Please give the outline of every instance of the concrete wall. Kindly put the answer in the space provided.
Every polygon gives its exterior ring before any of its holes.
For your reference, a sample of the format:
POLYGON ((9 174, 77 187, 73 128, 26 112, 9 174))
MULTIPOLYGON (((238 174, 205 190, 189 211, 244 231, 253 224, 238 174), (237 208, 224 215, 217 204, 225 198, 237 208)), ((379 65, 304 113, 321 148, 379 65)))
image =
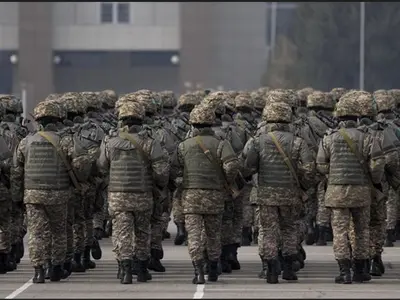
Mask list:
POLYGON ((18 2, 0 2, 0 50, 12 50, 14 51, 18 49, 18 29, 19 15, 18 2))

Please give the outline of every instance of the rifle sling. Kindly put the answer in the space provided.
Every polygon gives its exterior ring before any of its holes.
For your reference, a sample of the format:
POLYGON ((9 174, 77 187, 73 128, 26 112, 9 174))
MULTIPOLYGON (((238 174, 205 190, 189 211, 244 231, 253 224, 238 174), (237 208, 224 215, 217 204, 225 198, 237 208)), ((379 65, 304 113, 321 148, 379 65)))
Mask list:
POLYGON ((146 161, 148 164, 150 161, 150 160, 148 156, 145 152, 141 145, 131 136, 125 132, 121 131, 120 132, 120 136, 125 139, 132 143, 141 154, 142 156, 146 161))
POLYGON ((52 138, 52 137, 43 131, 38 131, 37 133, 44 138, 53 145, 56 150, 57 153, 63 162, 66 168, 67 168, 67 172, 74 186, 77 190, 81 190, 81 187, 73 171, 72 167, 69 162, 67 158, 61 150, 57 144, 52 138))

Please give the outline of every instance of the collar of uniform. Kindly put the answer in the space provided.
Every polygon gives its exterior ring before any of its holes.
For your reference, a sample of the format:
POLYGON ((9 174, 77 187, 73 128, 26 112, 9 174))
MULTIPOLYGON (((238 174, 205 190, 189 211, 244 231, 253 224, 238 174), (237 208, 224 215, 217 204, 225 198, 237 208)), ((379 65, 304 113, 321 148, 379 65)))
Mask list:
POLYGON ((267 132, 278 131, 284 131, 288 132, 290 131, 290 127, 289 124, 285 123, 266 123, 265 127, 267 132))
POLYGON ((347 120, 345 121, 340 121, 339 126, 339 128, 356 128, 357 126, 357 122, 356 122, 352 120, 347 120))
POLYGON ((120 130, 121 131, 129 133, 137 133, 141 131, 142 130, 142 126, 138 125, 133 125, 129 127, 127 126, 122 127, 120 130))
POLYGON ((214 136, 215 133, 214 132, 211 127, 206 127, 208 128, 194 128, 192 137, 199 136, 210 136, 208 135, 214 136))
POLYGON ((58 131, 57 125, 53 123, 49 123, 51 124, 48 124, 41 129, 40 131, 51 131, 55 132, 58 131))

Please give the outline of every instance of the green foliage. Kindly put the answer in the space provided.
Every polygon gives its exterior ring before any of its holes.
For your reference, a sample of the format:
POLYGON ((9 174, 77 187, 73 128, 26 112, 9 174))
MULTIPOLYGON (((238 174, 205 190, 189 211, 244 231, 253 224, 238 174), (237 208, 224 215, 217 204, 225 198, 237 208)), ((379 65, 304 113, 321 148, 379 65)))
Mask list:
MULTIPOLYGON (((271 85, 270 81, 281 82, 294 88, 309 86, 322 90, 330 90, 335 87, 358 88, 359 82, 360 13, 360 4, 355 2, 321 2, 315 3, 299 2, 292 29, 286 38, 294 50, 290 59, 281 57, 280 52, 276 51, 277 55, 274 60, 289 59, 282 71, 282 63, 272 62, 268 73, 264 77, 264 84, 271 85), (285 76, 280 79, 274 77, 285 76)), ((381 88, 387 89, 397 87, 397 79, 400 68, 400 56, 398 52, 400 48, 400 3, 366 2, 365 52, 365 88, 372 91, 381 88)))

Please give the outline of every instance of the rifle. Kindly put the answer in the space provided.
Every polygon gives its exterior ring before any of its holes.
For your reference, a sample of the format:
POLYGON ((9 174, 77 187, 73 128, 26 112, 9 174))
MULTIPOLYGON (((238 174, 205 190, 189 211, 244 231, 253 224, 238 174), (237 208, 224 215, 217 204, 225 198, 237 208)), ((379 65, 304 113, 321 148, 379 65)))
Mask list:
POLYGON ((338 125, 337 121, 332 117, 325 115, 322 111, 318 111, 317 114, 318 117, 330 128, 336 128, 338 125))
POLYGON ((344 139, 348 145, 351 151, 357 158, 359 162, 362 167, 365 174, 368 180, 369 186, 370 184, 371 191, 375 197, 378 201, 382 200, 385 196, 380 190, 376 188, 374 184, 368 167, 364 159, 358 150, 349 136, 343 128, 342 127, 339 131, 339 132, 344 139))

